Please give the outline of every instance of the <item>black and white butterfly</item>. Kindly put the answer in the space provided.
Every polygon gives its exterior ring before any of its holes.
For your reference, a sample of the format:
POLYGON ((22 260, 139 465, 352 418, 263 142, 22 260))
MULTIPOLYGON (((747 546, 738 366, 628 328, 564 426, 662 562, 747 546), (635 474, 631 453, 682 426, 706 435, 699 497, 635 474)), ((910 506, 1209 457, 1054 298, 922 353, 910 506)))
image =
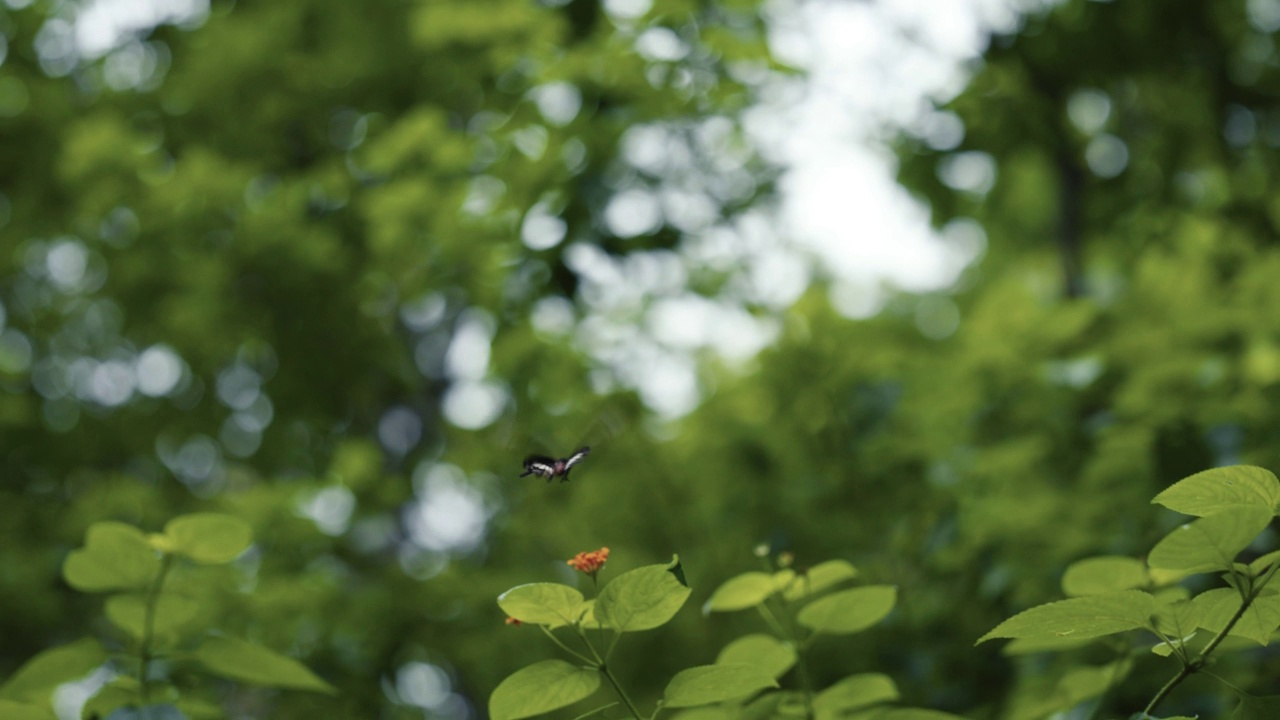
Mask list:
POLYGON ((519 477, 534 475, 546 478, 549 483, 556 477, 560 477, 562 483, 567 481, 571 469, 589 454, 590 446, 584 446, 568 457, 558 459, 542 455, 528 455, 523 462, 524 471, 519 477))

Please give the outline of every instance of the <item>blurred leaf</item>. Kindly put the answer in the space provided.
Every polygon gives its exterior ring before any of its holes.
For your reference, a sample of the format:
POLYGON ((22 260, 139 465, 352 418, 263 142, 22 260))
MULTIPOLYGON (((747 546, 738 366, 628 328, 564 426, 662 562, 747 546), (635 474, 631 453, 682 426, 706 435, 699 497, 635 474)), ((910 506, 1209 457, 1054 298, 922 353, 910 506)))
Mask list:
POLYGON ((93 525, 87 530, 85 548, 70 552, 63 566, 63 576, 72 587, 85 592, 99 592, 143 588, 153 581, 160 567, 160 558, 141 531, 130 525, 114 522, 100 522, 93 525))
POLYGON ((1237 555, 1250 544, 1269 523, 1272 517, 1271 512, 1254 508, 1221 509, 1216 514, 1198 519, 1174 529, 1152 549, 1148 557, 1150 567, 1175 570, 1191 573, 1231 569, 1237 555))
POLYGON ((211 513, 201 513, 177 517, 166 524, 165 531, 169 551, 186 556, 199 563, 218 564, 230 562, 246 550, 252 542, 252 528, 242 520, 230 515, 211 513))
POLYGON ((1074 563, 1067 568, 1062 579, 1062 589, 1068 596, 1082 596, 1103 594, 1123 590, 1141 588, 1150 582, 1146 567, 1141 561, 1132 558, 1119 556, 1105 556, 1085 559, 1074 563))
POLYGON ((796 600, 820 593, 830 588, 857 577, 857 571, 855 567, 846 561, 837 559, 828 561, 818 564, 804 572, 798 574, 796 580, 789 584, 783 594, 784 598, 788 600, 796 600))
POLYGON ((1232 720, 1272 720, 1280 715, 1280 695, 1266 696, 1252 696, 1241 694, 1240 699, 1240 704, 1236 707, 1231 716, 1232 720))
POLYGON ((839 712, 853 710, 877 704, 898 700, 900 695, 893 680, 886 675, 875 673, 866 673, 846 677, 817 693, 813 700, 814 711, 823 712, 839 712))
POLYGON ((593 694, 600 685, 601 675, 599 671, 589 668, 576 667, 560 660, 544 660, 517 671, 502 681, 492 693, 489 700, 489 715, 492 720, 518 720, 555 710, 573 704, 593 694))
POLYGON ((717 656, 716 664, 743 664, 755 666, 774 678, 779 678, 794 666, 798 657, 794 647, 769 635, 761 634, 752 634, 737 639, 725 646, 717 656))
POLYGON ((1153 596, 1143 591, 1130 590, 1106 595, 1081 597, 1054 602, 1028 609, 1004 621, 979 639, 978 644, 994 638, 1054 639, 1059 638, 1093 638, 1148 626, 1150 617, 1157 611, 1157 602, 1153 596))
POLYGON ((708 704, 745 697, 766 688, 779 687, 771 675, 756 665, 718 664, 685 669, 676 674, 668 684, 663 694, 665 707, 681 708, 708 704))
POLYGON ((656 628, 670 620, 682 606, 691 592, 683 578, 683 573, 677 557, 671 564, 641 567, 616 577, 601 590, 593 609, 596 619, 605 626, 623 632, 630 632, 656 628))
POLYGON ((515 587, 499 596, 497 603, 508 616, 526 623, 558 627, 575 623, 587 609, 582 593, 575 589, 565 585, 552 583, 533 583, 515 587))
POLYGON ((804 607, 797 616, 798 623, 815 631, 839 634, 859 632, 873 626, 890 613, 896 602, 896 586, 868 586, 841 591, 816 600, 804 607))
POLYGON ((714 591, 704 607, 704 612, 720 612, 735 611, 755 607, 781 589, 774 576, 763 572, 748 572, 727 580, 714 591))
POLYGON ((196 659, 211 672, 224 677, 266 687, 276 687, 332 694, 338 691, 297 661, 261 646, 241 640, 227 637, 212 637, 204 640, 196 652, 196 659))
MULTIPOLYGON (((159 594, 153 611, 152 630, 154 635, 162 636, 180 628, 193 619, 199 612, 201 604, 196 600, 169 592, 159 594)), ((126 631, 133 639, 138 640, 144 638, 148 596, 137 594, 114 595, 105 602, 105 614, 116 626, 126 631)))
POLYGON ((1190 515, 1207 516, 1230 510, 1259 510, 1274 515, 1280 502, 1280 482, 1273 473, 1260 467, 1237 465, 1206 470, 1179 481, 1157 495, 1151 502, 1161 504, 1175 511, 1190 515))
POLYGON ((0 699, 0 720, 57 720, 57 716, 50 708, 17 702, 10 700, 0 699))
POLYGON ((11 700, 48 703, 52 691, 60 684, 81 678, 102 665, 107 660, 107 654, 96 639, 84 638, 70 644, 43 651, 20 666, 0 687, 0 697, 11 700))

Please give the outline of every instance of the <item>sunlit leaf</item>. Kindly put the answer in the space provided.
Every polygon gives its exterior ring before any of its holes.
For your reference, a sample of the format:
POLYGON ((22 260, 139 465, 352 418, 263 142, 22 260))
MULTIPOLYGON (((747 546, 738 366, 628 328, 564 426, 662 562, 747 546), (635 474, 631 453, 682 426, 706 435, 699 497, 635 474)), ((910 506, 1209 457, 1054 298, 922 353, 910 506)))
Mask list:
POLYGON ((895 684, 889 676, 877 673, 864 673, 843 678, 820 692, 813 698, 813 706, 816 711, 825 712, 839 712, 853 710, 877 704, 898 700, 900 696, 895 684))
POLYGON ((196 659, 210 671, 220 676, 257 685, 335 694, 337 690, 320 678, 300 662, 258 645, 241 640, 227 637, 212 637, 205 639, 196 652, 196 659))
POLYGON ((492 693, 489 700, 489 715, 492 720, 518 720, 548 712, 573 704, 593 694, 602 682, 600 672, 591 668, 578 667, 560 660, 544 660, 517 671, 502 681, 492 693))
POLYGON ((169 551, 183 555, 197 562, 208 564, 217 564, 229 562, 237 557, 248 548, 252 541, 252 528, 244 521, 229 515, 213 513, 200 513, 176 517, 165 526, 165 537, 168 542, 169 551))
POLYGON ((717 664, 686 669, 676 674, 664 689, 664 703, 666 707, 680 708, 707 704, 741 698, 766 688, 778 686, 776 680, 760 667, 753 665, 729 664, 717 664))
POLYGON ((1150 582, 1146 566, 1137 559, 1120 556, 1105 556, 1085 559, 1074 563, 1067 568, 1062 579, 1062 589, 1068 596, 1080 596, 1106 594, 1112 592, 1143 587, 1150 582))
POLYGON ((0 698, 0 720, 57 720, 57 716, 49 707, 17 702, 0 698))
POLYGON ((1254 540, 1269 523, 1272 515, 1266 511, 1252 508, 1221 510, 1216 514, 1198 519, 1177 528, 1164 537, 1150 552, 1147 563, 1152 567, 1175 570, 1191 573, 1231 569, 1237 555, 1254 540))
POLYGON ((979 643, 995 638, 1094 638, 1148 626, 1150 617, 1156 612, 1158 605, 1154 597, 1144 591, 1130 590, 1111 594, 1067 599, 1031 608, 1006 620, 979 639, 979 643))
POLYGON ((691 591, 684 581, 683 571, 677 558, 670 564, 641 567, 616 577, 601 590, 593 609, 594 616, 604 626, 623 632, 641 631, 658 627, 670 620, 685 602, 691 591))
POLYGON ((1263 468, 1243 465, 1211 469, 1195 474, 1176 483, 1158 494, 1152 501, 1179 512, 1190 515, 1207 516, 1230 510, 1260 510, 1274 515, 1280 502, 1280 482, 1273 473, 1263 468))
MULTIPOLYGON (((1230 634, 1252 640, 1264 646, 1269 644, 1272 633, 1280 626, 1280 594, 1265 594, 1256 598, 1233 627, 1230 634)), ((1197 595, 1190 603, 1197 610, 1200 627, 1219 633, 1241 607, 1242 599, 1236 590, 1229 588, 1216 588, 1197 595)))
POLYGON ((733 577, 726 581, 715 590, 704 606, 704 612, 722 612, 735 611, 754 607, 762 603, 785 586, 777 583, 773 575, 762 572, 749 572, 733 577))
POLYGON ((72 587, 85 592, 97 592, 143 588, 152 583, 160 567, 159 553, 148 543, 145 535, 133 526, 116 522, 99 522, 88 529, 84 548, 70 552, 63 566, 63 576, 72 587))
POLYGON ((787 586, 782 596, 788 600, 798 600, 821 592, 857 577, 857 571, 855 567, 846 561, 837 559, 824 562, 814 566, 806 571, 797 574, 796 579, 787 586))
POLYGON ((515 587, 500 595, 497 602, 507 615, 522 622, 557 627, 575 623, 587 611, 582 593, 575 589, 565 585, 553 583, 533 583, 515 587))
MULTIPOLYGON (((157 598, 152 610, 152 635, 164 635, 180 628, 194 618, 200 610, 200 603, 190 598, 172 593, 161 593, 157 598)), ((124 630, 135 639, 142 639, 146 633, 146 624, 148 601, 148 596, 139 594, 114 595, 105 602, 105 614, 116 626, 124 630)))
POLYGON ((780 677, 793 667, 798 657, 794 647, 769 635, 761 634, 752 634, 737 639, 723 648, 716 659, 716 664, 744 664, 753 665, 775 678, 780 677))
POLYGON ((816 600, 803 608, 797 616, 798 623, 815 631, 839 634, 859 632, 873 626, 890 613, 896 602, 896 586, 868 586, 841 591, 816 600))

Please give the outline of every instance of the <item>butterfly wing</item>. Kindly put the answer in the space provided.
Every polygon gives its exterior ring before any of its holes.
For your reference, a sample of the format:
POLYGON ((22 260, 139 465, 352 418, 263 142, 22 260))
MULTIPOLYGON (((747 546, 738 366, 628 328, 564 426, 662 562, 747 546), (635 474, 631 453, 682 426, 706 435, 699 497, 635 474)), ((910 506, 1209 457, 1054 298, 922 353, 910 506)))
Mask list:
POLYGON ((523 477, 534 474, 544 477, 551 477, 556 474, 556 460, 550 457, 542 455, 529 455, 524 459, 523 464, 525 470, 519 477, 523 477))
POLYGON ((590 446, 584 446, 564 460, 564 468, 566 472, 573 467, 589 454, 590 450, 590 446))

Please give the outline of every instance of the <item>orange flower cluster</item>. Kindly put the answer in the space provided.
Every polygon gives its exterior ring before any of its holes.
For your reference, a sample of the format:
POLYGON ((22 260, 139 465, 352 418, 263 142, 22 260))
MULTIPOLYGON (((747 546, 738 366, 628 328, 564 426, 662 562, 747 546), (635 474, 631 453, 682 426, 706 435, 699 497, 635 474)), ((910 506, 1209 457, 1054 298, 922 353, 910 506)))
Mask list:
POLYGON ((567 561, 568 565, 589 575, 593 576, 603 567, 607 560, 609 555, 609 548, 603 547, 598 550, 579 553, 571 559, 567 561))
POLYGON ((518 626, 523 625, 523 622, 513 617, 507 617, 505 620, 505 624, 510 625, 518 626))

